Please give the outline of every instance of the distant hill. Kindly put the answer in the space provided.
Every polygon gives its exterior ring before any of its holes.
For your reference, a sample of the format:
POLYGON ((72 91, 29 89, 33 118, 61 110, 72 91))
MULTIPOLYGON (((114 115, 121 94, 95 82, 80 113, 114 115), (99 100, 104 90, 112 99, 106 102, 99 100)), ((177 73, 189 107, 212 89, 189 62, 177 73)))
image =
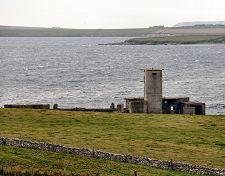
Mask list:
POLYGON ((225 35, 225 25, 203 25, 197 24, 193 26, 175 27, 171 27, 157 26, 145 28, 111 29, 75 29, 67 28, 53 27, 49 28, 39 27, 14 26, 0 26, 0 37, 152 37, 158 37, 169 36, 174 35, 172 36, 180 35, 178 36, 201 35, 225 35))
POLYGON ((19 26, 6 26, 0 25, 0 30, 30 30, 34 29, 32 30, 39 29, 47 29, 49 28, 37 27, 33 27, 19 26))
POLYGON ((174 27, 180 27, 189 26, 204 25, 225 25, 225 21, 196 21, 194 22, 183 22, 175 24, 174 27))
POLYGON ((36 27, 13 26, 1 26, 0 24, 0 37, 124 37, 143 36, 147 35, 150 33, 160 30, 164 28, 163 26, 159 26, 146 28, 140 28, 120 29, 76 29, 64 28, 54 27, 50 28, 36 27))

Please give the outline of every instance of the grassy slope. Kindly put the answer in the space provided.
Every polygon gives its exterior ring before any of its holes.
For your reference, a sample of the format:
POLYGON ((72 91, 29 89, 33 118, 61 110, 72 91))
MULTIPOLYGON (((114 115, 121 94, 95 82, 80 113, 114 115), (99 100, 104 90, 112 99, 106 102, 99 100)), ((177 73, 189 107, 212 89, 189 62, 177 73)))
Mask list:
POLYGON ((29 28, 21 30, 22 29, 9 29, 11 30, 4 29, 0 29, 0 37, 8 37, 6 36, 15 37, 30 37, 32 36, 37 37, 41 36, 46 37, 70 37, 75 36, 73 37, 86 36, 134 36, 147 34, 158 30, 162 28, 157 27, 153 27, 151 28, 144 28, 124 29, 62 29, 64 28, 58 29, 45 28, 35 29, 29 29, 29 28))
POLYGON ((129 154, 140 156, 146 156, 152 158, 167 160, 173 159, 175 161, 208 166, 213 162, 214 167, 225 168, 225 116, 200 116, 178 115, 135 114, 104 113, 82 112, 73 112, 46 110, 12 109, 0 109, 0 136, 11 138, 22 138, 34 141, 43 141, 56 143, 71 146, 98 149, 114 153, 129 154))
POLYGON ((201 29, 216 28, 225 28, 225 25, 196 25, 192 26, 188 26, 176 27, 170 27, 176 29, 178 28, 179 29, 201 29))
POLYGON ((151 43, 161 44, 168 43, 166 44, 173 43, 181 44, 184 43, 208 43, 216 41, 218 41, 218 39, 221 39, 220 43, 221 42, 225 43, 225 36, 172 36, 168 37, 164 37, 148 38, 144 38, 130 39, 126 41, 126 43, 130 43, 145 44, 153 44, 151 43))
MULTIPOLYGON (((201 26, 197 26, 177 27, 178 28, 171 27, 163 28, 165 27, 161 27, 139 28, 117 29, 80 29, 58 28, 49 28, 27 27, 5 26, 0 26, 0 37, 66 37, 95 36, 100 36, 98 37, 107 36, 113 36, 111 37, 118 36, 124 37, 136 36, 145 35, 161 30, 173 29, 177 30, 190 29, 196 30, 197 29, 208 29, 212 30, 217 29, 224 29, 225 25, 217 25, 209 26, 199 25, 201 26)), ((189 35, 193 35, 192 31, 189 35)), ((174 33, 170 31, 172 34, 174 33)))
MULTIPOLYGON (((0 146, 0 164, 6 166, 17 166, 15 167, 22 171, 25 170, 31 171, 32 166, 36 170, 43 172, 52 173, 63 173, 64 168, 66 168, 68 174, 72 173, 77 174, 82 174, 96 175, 99 169, 100 175, 109 176, 115 175, 132 176, 134 175, 134 171, 136 170, 139 176, 154 176, 158 175, 163 176, 181 176, 196 175, 198 174, 193 174, 181 172, 160 169, 138 165, 129 164, 125 163, 120 163, 109 161, 104 161, 104 160, 85 157, 78 156, 66 153, 57 152, 57 153, 35 150, 5 146, 0 146)), ((11 168, 8 169, 10 172, 11 168)))

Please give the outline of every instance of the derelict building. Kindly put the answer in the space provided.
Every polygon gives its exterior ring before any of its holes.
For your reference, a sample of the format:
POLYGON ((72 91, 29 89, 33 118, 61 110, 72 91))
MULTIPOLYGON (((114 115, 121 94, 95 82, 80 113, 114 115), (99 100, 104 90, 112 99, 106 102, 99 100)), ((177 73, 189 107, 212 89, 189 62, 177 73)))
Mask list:
POLYGON ((191 102, 189 98, 190 97, 163 97, 162 94, 162 73, 163 69, 143 69, 144 71, 144 97, 131 97, 125 98, 126 102, 126 112, 131 113, 142 113, 173 114, 190 114, 205 115, 205 103, 199 102, 191 102))

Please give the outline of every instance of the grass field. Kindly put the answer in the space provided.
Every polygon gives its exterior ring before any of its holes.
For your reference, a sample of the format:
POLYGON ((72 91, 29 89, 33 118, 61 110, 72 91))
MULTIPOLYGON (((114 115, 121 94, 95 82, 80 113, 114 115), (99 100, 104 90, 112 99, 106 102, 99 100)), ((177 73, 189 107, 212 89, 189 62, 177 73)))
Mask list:
POLYGON ((62 144, 62 145, 87 148, 93 148, 113 153, 129 154, 164 160, 169 160, 171 159, 175 161, 206 166, 221 168, 225 168, 225 116, 200 116, 176 115, 136 114, 104 113, 47 110, 12 109, 6 109, 0 108, 0 137, 17 138, 21 137, 28 140, 39 141, 62 144))
POLYGON ((176 27, 170 27, 175 29, 177 28, 182 29, 202 29, 217 28, 223 28, 224 30, 225 26, 225 25, 196 25, 192 26, 188 26, 176 27))
POLYGON ((212 36, 208 35, 209 36, 174 36, 164 37, 146 38, 138 38, 126 40, 125 43, 136 44, 190 44, 213 43, 225 43, 225 36, 220 36, 216 35, 212 36))
POLYGON ((142 28, 112 29, 81 29, 59 28, 48 28, 28 27, 6 26, 0 26, 0 37, 107 37, 127 37, 142 36, 147 35, 153 33, 160 34, 183 35, 187 36, 194 35, 225 35, 225 26, 223 25, 216 25, 208 26, 201 25, 197 26, 181 27, 176 28, 172 27, 168 27, 158 26, 146 28, 142 28))
POLYGON ((175 171, 169 170, 158 169, 153 167, 149 167, 124 163, 121 163, 85 157, 78 156, 66 153, 56 152, 51 152, 35 150, 5 146, 0 146, 0 164, 4 166, 9 166, 6 170, 11 171, 11 166, 14 166, 12 170, 19 170, 22 172, 26 171, 31 172, 33 166, 34 171, 38 171, 50 174, 56 173, 54 174, 58 176, 60 172, 63 176, 64 168, 66 168, 66 174, 77 174, 93 176, 99 172, 101 176, 111 176, 115 175, 128 176, 133 176, 135 171, 137 171, 138 176, 188 176, 190 175, 197 176, 197 174, 193 174, 175 171))
POLYGON ((37 28, 32 29, 28 28, 20 29, 0 29, 0 37, 80 37, 84 36, 88 37, 89 36, 94 37, 115 36, 119 36, 123 37, 128 36, 138 36, 148 34, 158 30, 162 28, 158 27, 153 27, 151 28, 146 28, 116 29, 67 29, 61 28, 57 29, 49 28, 37 28))

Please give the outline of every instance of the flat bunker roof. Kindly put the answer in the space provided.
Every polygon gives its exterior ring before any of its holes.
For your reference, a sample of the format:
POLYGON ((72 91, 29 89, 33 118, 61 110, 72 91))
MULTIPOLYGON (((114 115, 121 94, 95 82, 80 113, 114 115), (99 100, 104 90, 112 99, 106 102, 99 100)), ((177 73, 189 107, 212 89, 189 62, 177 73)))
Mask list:
POLYGON ((185 99, 190 97, 163 97, 163 99, 185 99))
POLYGON ((150 71, 161 71, 165 69, 141 69, 139 70, 150 71))

